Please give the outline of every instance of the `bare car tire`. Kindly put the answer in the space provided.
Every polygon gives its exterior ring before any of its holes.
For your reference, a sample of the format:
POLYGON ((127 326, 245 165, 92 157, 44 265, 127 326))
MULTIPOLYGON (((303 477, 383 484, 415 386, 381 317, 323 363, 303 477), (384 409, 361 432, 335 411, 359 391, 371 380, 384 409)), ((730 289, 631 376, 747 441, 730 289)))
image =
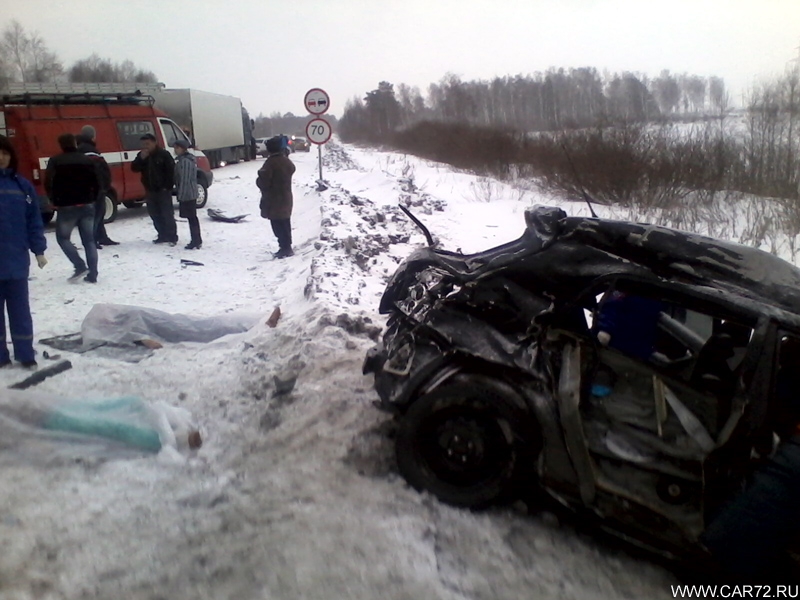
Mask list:
POLYGON ((208 199, 208 188, 202 183, 198 182, 197 186, 198 190, 198 197, 196 201, 196 205, 198 209, 204 208, 206 206, 208 199))
POLYGON ((530 483, 534 476, 534 464, 540 448, 540 435, 533 417, 518 406, 517 398, 511 398, 502 386, 493 386, 491 380, 480 378, 458 378, 415 400, 400 422, 396 440, 396 456, 400 472, 414 489, 428 491, 447 504, 476 509, 509 500, 517 494, 521 484, 530 483))
POLYGON ((104 201, 105 199, 104 207, 105 209, 103 221, 105 224, 112 223, 116 219, 118 211, 118 206, 115 198, 111 195, 106 195, 104 201))

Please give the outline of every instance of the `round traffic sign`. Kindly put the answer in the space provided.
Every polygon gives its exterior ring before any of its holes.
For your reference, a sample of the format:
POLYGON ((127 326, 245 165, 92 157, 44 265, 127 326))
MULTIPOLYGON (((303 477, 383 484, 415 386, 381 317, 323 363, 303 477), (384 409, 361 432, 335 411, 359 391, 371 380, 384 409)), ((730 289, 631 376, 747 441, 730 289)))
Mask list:
POLYGON ((329 109, 330 101, 328 94, 323 90, 319 88, 313 88, 306 93, 304 100, 304 104, 308 112, 314 115, 320 115, 325 113, 329 109))
POLYGON ((308 122, 306 129, 306 135, 309 141, 315 144, 322 145, 329 141, 332 135, 332 128, 329 122, 321 118, 315 118, 308 122))

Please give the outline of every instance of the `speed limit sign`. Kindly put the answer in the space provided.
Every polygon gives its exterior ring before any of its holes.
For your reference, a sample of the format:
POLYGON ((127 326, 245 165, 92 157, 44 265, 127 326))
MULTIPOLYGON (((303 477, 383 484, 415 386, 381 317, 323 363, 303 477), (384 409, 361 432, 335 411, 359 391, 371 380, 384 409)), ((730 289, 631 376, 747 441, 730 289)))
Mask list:
POLYGON ((306 129, 306 135, 309 141, 318 145, 322 145, 328 142, 332 135, 332 128, 329 122, 321 118, 315 118, 308 122, 306 129))

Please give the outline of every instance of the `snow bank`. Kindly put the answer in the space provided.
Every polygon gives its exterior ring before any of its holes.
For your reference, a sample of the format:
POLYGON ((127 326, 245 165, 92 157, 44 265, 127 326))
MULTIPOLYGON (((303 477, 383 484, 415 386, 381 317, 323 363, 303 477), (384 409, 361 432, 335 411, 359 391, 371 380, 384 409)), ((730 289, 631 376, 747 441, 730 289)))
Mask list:
MULTIPOLYGON (((52 231, 48 233, 50 265, 30 282, 38 338, 74 332, 93 305, 102 302, 140 306, 199 317, 245 311, 266 315, 278 304, 283 315, 274 330, 261 320, 250 330, 204 343, 169 344, 135 365, 90 354, 68 355, 75 368, 39 385, 38 392, 89 400, 132 395, 190 411, 200 429, 204 445, 178 462, 142 457, 45 465, 23 458, 5 463, 0 491, 0 598, 296 598, 323 599, 656 598, 667 598, 672 577, 660 568, 578 532, 549 515, 525 515, 513 509, 475 514, 450 508, 408 488, 395 472, 390 419, 373 408, 372 380, 361 375, 361 361, 383 324, 375 309, 385 280, 411 249, 425 239, 397 210, 398 201, 409 204, 448 248, 475 251, 518 237, 524 228, 523 208, 546 200, 524 191, 401 155, 333 145, 326 149, 327 192, 315 192, 316 156, 292 155, 296 163, 294 228, 296 256, 279 262, 270 257, 277 248, 267 222, 257 218, 233 225, 202 219, 204 247, 194 253, 153 245, 150 222, 140 211, 126 210, 108 230, 122 245, 101 250, 98 286, 67 284, 72 268, 56 249, 52 231), (276 394, 276 379, 296 382, 291 393, 276 394), (204 263, 203 267, 180 268, 181 256, 204 263), (491 203, 481 195, 491 189, 491 203)), ((218 169, 209 204, 230 214, 257 213, 256 163, 218 169)), ((24 378, 23 371, 0 370, 0 387, 24 378)))

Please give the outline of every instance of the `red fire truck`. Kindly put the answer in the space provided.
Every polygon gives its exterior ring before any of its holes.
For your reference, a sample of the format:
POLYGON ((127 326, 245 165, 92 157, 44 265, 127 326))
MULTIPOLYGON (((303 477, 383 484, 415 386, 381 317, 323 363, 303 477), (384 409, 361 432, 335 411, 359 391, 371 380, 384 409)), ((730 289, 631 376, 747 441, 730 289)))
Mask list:
MULTIPOLYGON (((106 199, 106 222, 114 221, 119 202, 129 208, 141 207, 145 194, 139 174, 132 171, 130 166, 141 146, 140 138, 146 133, 155 134, 161 145, 173 152, 172 145, 176 139, 190 140, 177 124, 153 106, 153 98, 138 92, 114 93, 100 88, 96 91, 83 93, 29 93, 0 95, 0 135, 8 136, 19 156, 19 172, 35 185, 45 223, 52 219, 53 209, 44 191, 43 178, 49 158, 60 153, 57 141, 58 136, 64 133, 78 134, 84 125, 91 125, 96 129, 98 150, 109 164, 112 175, 112 187, 106 199)), ((213 176, 208 160, 203 152, 193 148, 191 152, 198 158, 198 207, 205 206, 213 176)))

